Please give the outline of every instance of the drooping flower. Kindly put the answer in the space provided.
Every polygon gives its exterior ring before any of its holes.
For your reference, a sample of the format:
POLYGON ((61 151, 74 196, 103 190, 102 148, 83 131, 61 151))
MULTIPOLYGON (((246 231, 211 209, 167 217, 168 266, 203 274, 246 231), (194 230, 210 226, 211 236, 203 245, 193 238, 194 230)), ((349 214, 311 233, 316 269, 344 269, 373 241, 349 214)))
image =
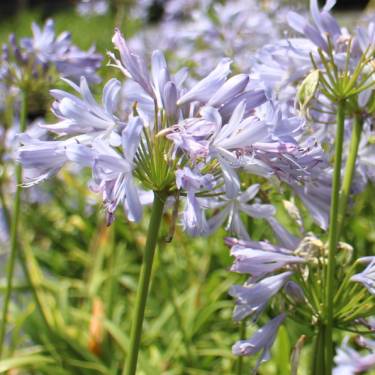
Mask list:
POLYGON ((31 138, 30 136, 25 135, 20 137, 20 142, 22 145, 18 152, 17 160, 22 164, 25 171, 24 176, 24 186, 31 186, 45 180, 59 172, 59 171, 68 160, 67 153, 67 147, 74 144, 74 142, 64 141, 39 141, 41 140, 31 138))
POLYGON ((270 350, 276 337, 278 330, 280 326, 286 318, 286 314, 283 313, 278 316, 274 318, 265 325, 256 331, 252 337, 246 340, 242 340, 233 345, 232 350, 233 354, 240 356, 247 356, 255 354, 261 351, 260 357, 258 359, 254 371, 256 371, 260 364, 270 358, 270 350))
POLYGON ((242 320, 247 317, 253 315, 258 316, 264 309, 271 297, 278 293, 285 284, 292 274, 292 272, 285 272, 277 275, 267 277, 257 282, 246 284, 243 286, 235 285, 230 289, 229 294, 236 299, 236 306, 233 315, 233 319, 236 321, 242 320))
MULTIPOLYGON (((256 246, 252 247, 246 246, 236 245, 231 248, 230 254, 235 257, 235 260, 230 271, 248 274, 258 278, 278 270, 287 266, 305 262, 302 258, 280 252, 280 251, 277 247, 273 247, 272 251, 267 251, 255 248, 256 246)), ((268 246, 272 248, 272 245, 268 246)))

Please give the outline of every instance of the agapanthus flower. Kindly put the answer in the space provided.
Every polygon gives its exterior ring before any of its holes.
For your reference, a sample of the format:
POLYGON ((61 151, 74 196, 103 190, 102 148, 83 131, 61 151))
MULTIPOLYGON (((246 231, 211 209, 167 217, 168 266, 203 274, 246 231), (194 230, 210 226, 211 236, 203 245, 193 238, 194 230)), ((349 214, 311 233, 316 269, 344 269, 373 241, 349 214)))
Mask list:
POLYGON ((289 265, 291 265, 305 262, 305 260, 299 257, 289 254, 287 250, 279 248, 270 244, 267 244, 266 248, 262 249, 257 242, 245 242, 247 245, 234 245, 231 249, 230 254, 236 258, 231 268, 231 271, 241 273, 249 274, 258 278, 283 268, 289 265), (254 246, 250 245, 254 244, 254 246))
POLYGON ((341 346, 337 349, 337 353, 334 359, 336 364, 336 366, 333 371, 333 375, 353 375, 371 370, 375 367, 375 355, 374 351, 375 347, 374 343, 372 342, 371 346, 365 346, 372 351, 371 353, 363 355, 355 350, 349 347, 347 337, 341 346))
POLYGON ((26 171, 25 177, 27 181, 26 185, 33 185, 57 173, 67 161, 73 161, 84 167, 91 166, 92 161, 91 148, 82 148, 83 143, 89 146, 94 140, 103 139, 107 140, 110 145, 117 146, 121 145, 121 137, 120 132, 124 125, 114 114, 116 107, 116 101, 119 90, 119 83, 115 80, 110 80, 104 88, 102 104, 100 105, 95 101, 89 89, 86 79, 82 76, 80 87, 76 86, 73 82, 67 81, 82 97, 82 99, 62 90, 52 90, 52 94, 56 100, 52 106, 53 113, 61 120, 57 123, 50 125, 40 124, 42 128, 47 129, 65 138, 64 140, 52 141, 47 140, 43 141, 25 136, 20 136, 20 142, 23 146, 19 149, 18 158, 23 165, 26 171))
MULTIPOLYGON (((231 184, 231 188, 228 190, 226 189, 224 194, 215 199, 211 199, 208 204, 209 208, 218 211, 208 219, 208 224, 209 234, 216 230, 225 223, 226 230, 242 239, 248 239, 250 238, 246 227, 241 218, 242 213, 252 218, 263 219, 267 219, 275 214, 275 209, 271 204, 252 203, 248 203, 255 198, 260 188, 259 184, 252 185, 243 192, 240 191, 239 177, 234 173, 232 176, 233 183, 228 181, 227 184, 231 184)), ((232 169, 228 169, 229 173, 232 169)))
POLYGON ((56 174, 64 165, 68 161, 67 152, 68 147, 75 144, 75 142, 63 141, 39 141, 41 140, 31 138, 30 136, 25 135, 20 137, 20 141, 22 146, 19 150, 17 159, 22 164, 25 171, 24 176, 24 186, 31 186, 40 182, 56 174))
POLYGON ((292 272, 285 272, 283 273, 266 277, 256 282, 249 282, 243 286, 237 285, 232 286, 228 293, 237 300, 233 315, 233 319, 236 321, 242 320, 247 317, 253 315, 258 316, 264 309, 271 298, 280 291, 292 274, 292 272))
POLYGON ((208 191, 214 187, 215 183, 213 175, 209 174, 202 175, 197 167, 195 171, 185 166, 184 168, 176 171, 176 185, 178 189, 182 189, 186 191, 185 208, 183 212, 183 218, 182 222, 186 231, 190 234, 194 235, 198 235, 206 234, 208 230, 207 220, 195 194, 202 191, 208 191))
POLYGON ((115 114, 117 110, 117 104, 121 85, 119 81, 115 79, 109 80, 103 88, 102 103, 98 104, 92 95, 85 77, 81 77, 80 87, 71 81, 65 80, 81 97, 81 98, 62 90, 55 89, 51 91, 52 96, 56 99, 52 106, 52 111, 56 117, 60 119, 58 123, 50 125, 44 125, 43 127, 61 136, 76 136, 80 135, 79 142, 87 141, 87 138, 108 138, 110 143, 117 147, 120 143, 119 129, 125 125, 115 114))
POLYGON ((374 295, 375 293, 375 258, 371 257, 360 258, 359 261, 365 262, 369 262, 367 266, 362 272, 351 277, 351 280, 357 282, 361 283, 367 288, 370 293, 374 295))
POLYGON ((132 221, 139 221, 142 216, 142 207, 136 185, 134 181, 132 172, 134 168, 134 159, 141 140, 141 133, 143 129, 143 122, 137 117, 131 119, 122 133, 122 145, 123 155, 121 155, 106 143, 100 140, 95 141, 93 144, 94 155, 93 172, 93 180, 96 186, 95 190, 102 192, 107 215, 107 221, 109 225, 112 222, 114 213, 119 204, 123 203, 128 219, 132 221))
POLYGON ((83 75, 91 82, 97 82, 101 80, 95 71, 100 67, 102 56, 96 52, 93 47, 86 52, 82 51, 72 43, 70 32, 64 32, 57 36, 55 34, 55 28, 53 19, 48 19, 42 29, 35 23, 32 24, 33 37, 29 38, 22 38, 20 42, 20 53, 24 61, 30 61, 35 60, 35 64, 52 64, 63 77, 78 79, 83 75))
POLYGON ((270 358, 270 350, 276 337, 278 330, 280 326, 286 318, 286 314, 283 313, 269 321, 268 323, 256 331, 252 337, 246 340, 242 340, 233 345, 232 350, 233 354, 240 356, 246 356, 255 354, 261 351, 260 357, 258 359, 254 371, 256 371, 260 364, 270 358))
POLYGON ((319 10, 318 1, 316 0, 310 0, 310 11, 313 19, 313 23, 306 21, 305 18, 294 12, 289 12, 288 19, 290 26, 300 33, 304 34, 309 39, 317 46, 325 51, 328 51, 328 43, 326 35, 328 35, 332 38, 331 42, 335 44, 339 42, 339 38, 342 34, 340 28, 335 18, 328 12, 332 9, 336 2, 335 0, 327 2, 322 11, 319 10))

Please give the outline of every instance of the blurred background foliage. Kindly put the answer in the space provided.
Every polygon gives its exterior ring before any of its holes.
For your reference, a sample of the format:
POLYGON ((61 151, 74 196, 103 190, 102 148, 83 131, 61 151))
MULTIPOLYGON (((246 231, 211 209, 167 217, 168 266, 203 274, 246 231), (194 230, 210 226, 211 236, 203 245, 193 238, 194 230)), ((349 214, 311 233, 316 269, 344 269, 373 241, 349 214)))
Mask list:
MULTIPOLYGON (((147 214, 141 225, 130 223, 120 213, 112 227, 106 227, 103 209, 85 187, 88 176, 82 175, 80 181, 68 171, 41 186, 47 203, 23 203, 20 242, 27 267, 18 271, 10 313, 10 326, 7 336, 6 359, 0 360, 0 372, 12 375, 31 374, 62 375, 99 374, 118 375, 127 350, 131 315, 148 220, 147 214)), ((173 218, 167 215, 164 222, 153 273, 152 286, 147 306, 139 368, 139 375, 167 374, 172 375, 235 374, 237 362, 231 353, 231 346, 239 337, 239 326, 231 320, 233 302, 227 293, 230 286, 244 280, 229 271, 231 259, 223 240, 225 234, 223 230, 208 238, 189 238, 177 227, 172 243, 166 242, 173 218)), ((20 36, 29 35, 31 21, 40 22, 51 15, 55 19, 57 31, 70 30, 75 44, 84 49, 94 44, 102 54, 112 49, 111 41, 114 25, 120 26, 128 37, 143 25, 128 17, 127 9, 132 3, 118 0, 111 3, 110 11, 103 15, 81 16, 75 12, 73 1, 49 1, 30 1, 0 2, 0 43, 6 41, 10 32, 20 36)), ((370 185, 353 203, 345 234, 347 241, 355 245, 355 251, 362 255, 375 254, 375 189, 370 185)), ((289 325, 281 329, 274 347, 272 360, 259 369, 259 374, 276 375, 290 375, 289 358, 292 344, 300 335, 300 327, 289 325)), ((272 238, 271 232, 263 223, 251 222, 249 226, 252 239, 272 238)), ((299 374, 307 374, 310 341, 306 341, 299 374)), ((281 199, 275 189, 270 192, 270 200, 279 202, 279 217, 283 218, 281 199)), ((106 57, 102 69, 103 82, 114 73, 106 65, 106 57)), ((244 368, 249 370, 255 358, 244 358, 244 368)), ((255 327, 249 326, 245 336, 250 336, 255 327)), ((346 4, 360 6, 360 2, 347 1, 346 4)), ((2 259, 6 259, 6 248, 2 250, 2 259)), ((5 281, 3 276, 0 286, 4 290, 5 281)))

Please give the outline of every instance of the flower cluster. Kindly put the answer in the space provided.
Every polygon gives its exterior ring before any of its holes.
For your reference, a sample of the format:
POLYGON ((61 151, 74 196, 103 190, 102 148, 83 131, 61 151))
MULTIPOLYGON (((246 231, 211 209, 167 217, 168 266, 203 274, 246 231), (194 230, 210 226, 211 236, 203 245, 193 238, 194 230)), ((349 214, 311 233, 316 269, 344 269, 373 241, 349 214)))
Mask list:
MULTIPOLYGON (((355 36, 340 27, 330 11, 336 2, 330 1, 320 10, 317 0, 310 0, 311 21, 294 12, 288 14, 289 26, 303 36, 284 39, 266 45, 251 58, 248 54, 249 35, 257 31, 261 43, 279 31, 267 27, 269 20, 266 15, 252 18, 242 4, 214 5, 206 18, 198 17, 181 40, 188 41, 182 54, 195 56, 192 66, 198 67, 192 74, 184 67, 175 72, 168 65, 163 52, 155 49, 147 59, 136 53, 116 28, 112 41, 117 51, 109 53, 111 67, 121 72, 125 79, 111 79, 104 85, 100 102, 95 98, 89 85, 97 80, 95 72, 100 59, 92 50, 85 53, 72 46, 67 33, 55 38, 52 23, 48 21, 43 31, 33 25, 34 38, 11 43, 17 62, 32 66, 31 73, 39 75, 39 69, 53 64, 71 90, 52 89, 52 112, 58 120, 53 124, 43 124, 39 127, 56 135, 54 139, 43 139, 24 133, 19 136, 20 146, 17 157, 24 170, 24 186, 32 186, 56 174, 68 163, 91 170, 90 190, 101 195, 108 225, 113 222, 117 208, 122 207, 130 221, 141 221, 145 205, 161 197, 180 214, 182 228, 191 235, 209 235, 222 226, 232 237, 226 238, 234 260, 231 270, 249 277, 243 285, 234 285, 229 293, 235 300, 234 321, 250 320, 254 323, 267 315, 272 318, 250 338, 234 343, 233 354, 242 356, 260 353, 256 368, 268 358, 279 327, 290 319, 317 331, 329 321, 325 305, 331 239, 328 246, 308 229, 316 224, 322 234, 330 227, 341 169, 345 169, 339 204, 341 212, 333 239, 338 241, 349 196, 361 190, 374 176, 373 114, 375 110, 374 79, 374 23, 356 30, 355 36), (277 241, 254 241, 246 222, 247 218, 265 220, 277 241), (343 127, 342 135, 344 168, 335 166, 341 155, 334 154, 338 126, 334 125, 338 119, 343 127), (279 222, 280 206, 271 199, 281 191, 284 195, 283 210, 290 218, 290 229, 279 222), (195 43, 196 39, 209 48, 198 49, 195 43), (305 224, 306 211, 314 224, 305 224), (265 33, 258 32, 260 24, 265 33)), ((331 318, 338 329, 351 330, 368 325, 373 309, 366 291, 375 294, 375 262, 372 257, 362 259, 368 266, 360 273, 356 273, 359 262, 353 259, 350 245, 340 242, 335 247, 339 264, 335 278, 339 286, 334 294, 335 309, 331 318)), ((374 359, 355 354, 344 344, 337 357, 338 368, 347 366, 347 358, 355 358, 356 365, 349 365, 353 372, 368 368, 374 359)), ((173 28, 172 10, 163 26, 173 28)))
MULTIPOLYGON (((253 71, 249 77, 267 92, 272 94, 282 113, 292 114, 297 112, 305 120, 296 136, 300 143, 309 142, 308 138, 313 132, 315 142, 321 146, 328 163, 323 163, 321 155, 317 156, 321 166, 307 169, 308 175, 302 184, 296 184, 297 179, 286 181, 308 209, 313 218, 323 229, 327 229, 330 219, 328 210, 331 202, 331 191, 332 169, 329 162, 334 157, 335 125, 339 101, 349 102, 346 114, 343 157, 348 169, 352 168, 354 176, 346 173, 344 183, 353 183, 352 188, 347 194, 359 192, 373 176, 371 171, 374 164, 372 139, 373 135, 372 122, 374 91, 374 79, 373 56, 374 51, 373 22, 366 28, 358 27, 355 36, 349 35, 348 31, 340 28, 330 11, 336 2, 330 0, 321 11, 316 0, 311 0, 310 5, 312 23, 293 11, 288 14, 288 22, 296 32, 303 34, 304 38, 290 38, 265 46, 253 59, 253 71), (356 169, 350 155, 359 147, 356 169), (362 140, 360 144, 357 135, 362 133, 362 140)), ((268 242, 247 241, 228 239, 234 261, 232 271, 251 275, 250 279, 242 286, 234 286, 230 293, 237 300, 233 316, 234 320, 242 320, 251 317, 253 322, 277 294, 284 300, 280 308, 276 302, 272 309, 280 314, 253 335, 249 340, 243 340, 234 345, 233 352, 238 355, 247 355, 263 351, 257 364, 267 357, 278 327, 286 319, 286 312, 290 310, 289 318, 298 322, 319 325, 325 318, 318 301, 325 301, 320 288, 325 286, 325 277, 328 249, 324 243, 304 231, 300 221, 299 228, 305 236, 298 239, 282 229, 278 236, 281 245, 273 245, 268 242), (259 340, 262 331, 267 339, 259 340)), ((339 243, 340 266, 353 264, 347 272, 340 270, 334 279, 341 285, 335 296, 335 321, 340 329, 357 329, 368 324, 366 317, 372 314, 370 299, 359 285, 352 287, 350 295, 343 292, 351 282, 362 283, 372 295, 374 291, 374 265, 371 258, 362 259, 369 264, 362 273, 353 275, 357 263, 351 256, 350 246, 339 243)), ((374 365, 371 355, 363 358, 345 345, 337 356, 337 372, 345 369, 348 373, 363 371, 374 365)), ((295 220, 302 217, 294 205, 291 215, 295 220)), ((289 171, 285 176, 292 177, 294 172, 289 171)), ((300 156, 296 160, 299 164, 304 158, 300 156)))
POLYGON ((322 152, 317 148, 298 143, 297 139, 285 133, 287 128, 297 135, 302 122, 294 117, 284 118, 280 110, 268 101, 264 91, 248 89, 249 75, 239 74, 229 78, 231 61, 227 58, 222 59, 213 71, 189 89, 185 88, 186 72, 185 68, 172 77, 163 55, 159 50, 153 53, 150 73, 143 59, 131 52, 119 31, 115 31, 113 41, 120 53, 120 59, 110 53, 114 66, 120 69, 133 85, 133 113, 121 118, 117 103, 121 86, 119 81, 112 79, 104 86, 101 104, 97 103, 90 92, 86 79, 81 77, 80 87, 66 80, 81 97, 59 90, 51 90, 55 99, 52 110, 60 122, 43 127, 61 136, 57 141, 36 141, 26 136, 21 139, 23 146, 19 151, 19 158, 26 171, 27 185, 31 185, 53 175, 68 161, 72 161, 83 167, 91 166, 94 178, 89 186, 96 191, 101 192, 110 222, 117 206, 121 204, 125 207, 130 220, 139 220, 141 216, 141 198, 146 190, 165 191, 172 197, 178 190, 185 201, 183 216, 183 225, 189 233, 206 234, 214 230, 228 218, 228 227, 239 236, 248 237, 239 216, 242 211, 251 217, 271 219, 276 211, 271 205, 249 204, 259 189, 259 185, 253 185, 245 191, 241 190, 239 173, 269 177, 273 176, 291 183, 300 184, 310 177, 309 172, 323 162, 322 152), (205 212, 218 211, 208 221, 205 212), (256 108, 263 105, 267 107, 257 113, 256 108))
MULTIPOLYGON (((76 81, 83 75, 89 82, 101 82, 97 72, 103 57, 95 51, 94 46, 88 51, 83 51, 73 44, 70 33, 66 32, 56 35, 53 20, 49 19, 41 29, 36 23, 32 23, 32 36, 19 39, 18 41, 13 33, 9 38, 9 42, 3 45, 0 60, 0 87, 1 91, 0 104, 0 158, 2 166, 0 176, 1 190, 4 195, 13 194, 14 190, 16 174, 13 162, 18 144, 18 134, 27 129, 27 134, 28 142, 43 143, 48 138, 46 129, 41 128, 38 124, 42 121, 40 117, 44 114, 46 104, 49 100, 48 90, 55 85, 60 76, 67 77, 76 81), (27 100, 27 114, 26 112, 24 100, 27 100)), ((30 201, 45 201, 45 194, 39 189, 34 188, 29 191, 27 196, 30 201)), ((0 219, 2 228, 8 228, 5 204, 1 204, 0 219)), ((4 234, 1 239, 4 243, 8 237, 8 229, 4 230, 4 234)))
POLYGON ((55 28, 53 19, 48 19, 42 29, 35 23, 32 24, 32 30, 33 36, 23 38, 18 42, 14 34, 9 37, 9 44, 4 44, 2 54, 0 79, 7 81, 23 81, 28 77, 33 80, 48 77, 49 69, 55 69, 61 76, 73 79, 79 79, 82 75, 92 82, 99 82, 100 80, 96 72, 100 65, 102 60, 102 56, 95 52, 94 46, 86 52, 81 50, 72 43, 70 32, 64 32, 57 36, 55 34, 55 28))

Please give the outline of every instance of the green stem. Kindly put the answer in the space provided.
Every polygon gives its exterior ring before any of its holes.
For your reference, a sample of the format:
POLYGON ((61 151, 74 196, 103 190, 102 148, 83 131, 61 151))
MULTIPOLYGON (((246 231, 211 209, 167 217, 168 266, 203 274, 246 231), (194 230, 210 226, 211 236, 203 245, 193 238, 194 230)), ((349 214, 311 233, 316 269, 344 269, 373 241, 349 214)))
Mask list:
POLYGON ((8 225, 10 221, 10 216, 9 212, 5 198, 5 196, 2 188, 3 182, 3 180, 0 180, 0 200, 1 206, 3 209, 6 224, 8 225))
MULTIPOLYGON (((3 302, 2 319, 0 327, 0 357, 2 356, 7 322, 9 305, 13 286, 13 277, 18 244, 17 240, 20 212, 21 195, 22 189, 22 166, 18 163, 15 167, 16 185, 17 185, 14 200, 13 210, 11 219, 10 236, 10 252, 6 272, 6 281, 7 279, 6 289, 3 302)), ((20 122, 20 132, 24 132, 26 129, 27 103, 27 96, 25 92, 22 92, 21 97, 20 122)))
POLYGON ((326 322, 325 333, 325 347, 326 351, 325 362, 325 370, 327 375, 331 375, 332 371, 333 353, 333 305, 335 290, 334 280, 335 270, 335 257, 337 248, 338 236, 338 212, 341 169, 344 132, 345 110, 345 101, 339 101, 337 108, 337 114, 336 119, 337 123, 334 168, 332 182, 332 189, 330 213, 330 221, 328 239, 328 259, 326 279, 326 283, 325 318, 326 322))
POLYGON ((147 297, 149 289, 152 268, 154 255, 160 227, 165 202, 165 198, 164 194, 158 192, 154 192, 154 199, 148 233, 140 276, 138 287, 132 324, 130 343, 129 354, 123 371, 123 375, 134 375, 136 372, 137 362, 141 338, 142 328, 147 297))
POLYGON ((338 220, 339 220, 337 234, 339 239, 341 233, 346 211, 351 188, 355 167, 361 136, 363 123, 362 117, 359 115, 354 116, 354 122, 353 126, 350 146, 348 158, 346 162, 345 170, 342 185, 339 205, 339 209, 338 220))
MULTIPOLYGON (((246 321, 244 320, 240 322, 240 326, 239 331, 240 340, 242 340, 246 339, 246 321)), ((236 373, 238 375, 242 375, 243 371, 243 356, 239 356, 237 360, 237 364, 236 373)))
POLYGON ((313 350, 314 350, 313 354, 313 358, 311 375, 321 375, 325 373, 324 356, 324 351, 325 347, 324 342, 325 333, 325 329, 323 325, 319 325, 318 330, 317 336, 316 336, 313 350))

